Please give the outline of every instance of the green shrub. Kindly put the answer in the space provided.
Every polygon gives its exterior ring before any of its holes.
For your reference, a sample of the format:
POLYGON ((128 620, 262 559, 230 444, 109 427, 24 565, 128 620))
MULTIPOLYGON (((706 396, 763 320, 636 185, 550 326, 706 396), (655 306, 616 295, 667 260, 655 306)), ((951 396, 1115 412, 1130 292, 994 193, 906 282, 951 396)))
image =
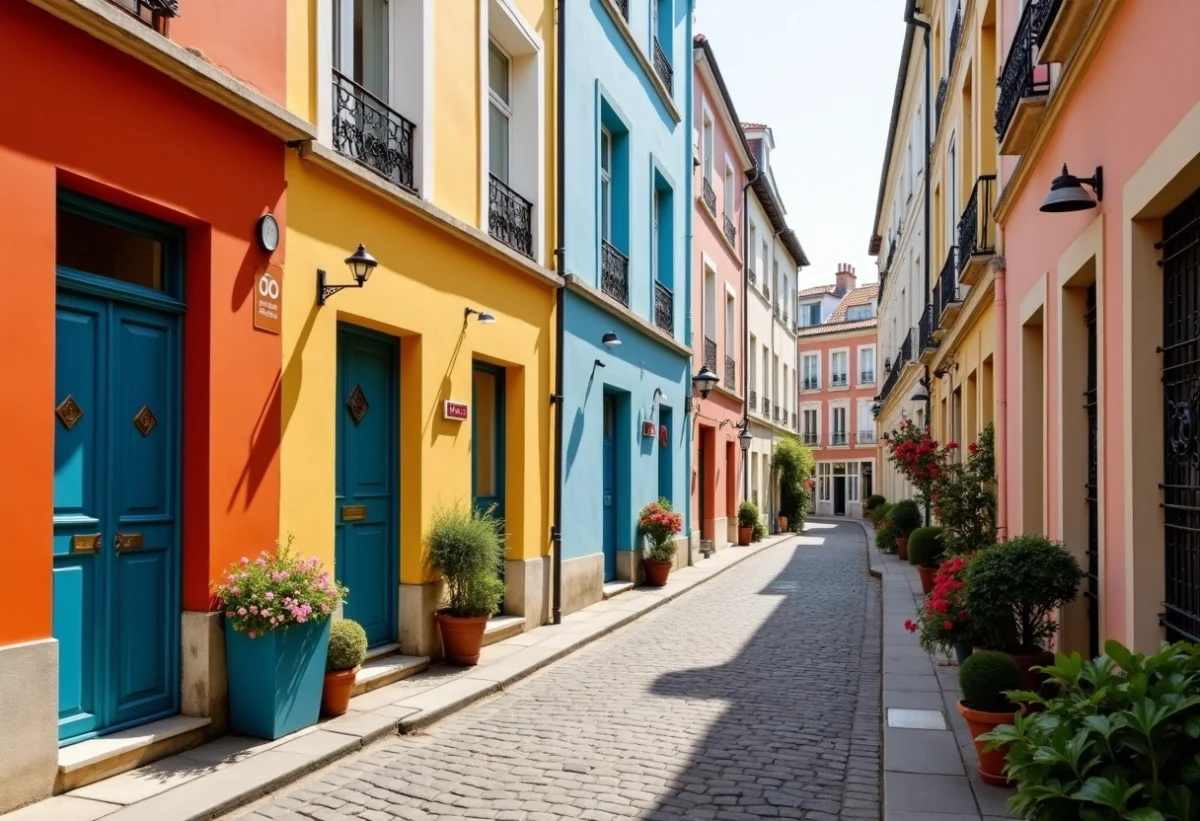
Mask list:
POLYGON ((331 624, 326 669, 330 671, 350 670, 362 664, 366 657, 368 642, 365 631, 357 622, 347 619, 341 619, 331 624))
POLYGON ((770 534, 765 523, 760 520, 753 525, 752 542, 760 542, 770 534))
POLYGON ((870 511, 870 518, 876 524, 887 521, 892 507, 891 503, 885 502, 870 511))
POLYGON ((872 494, 865 500, 863 508, 864 512, 869 512, 873 510, 886 502, 885 497, 879 494, 872 494))
POLYGON ((805 485, 815 468, 815 459, 810 449, 795 435, 786 434, 775 442, 771 463, 771 469, 777 473, 780 492, 780 504, 779 515, 788 518, 789 529, 802 530, 807 504, 805 485))
POLYGON ((1058 687, 1055 697, 1044 699, 1032 693, 1015 693, 1017 700, 1035 703, 1044 707, 980 737, 995 748, 1006 747, 1006 774, 1017 783, 1017 793, 1009 802, 1019 817, 1051 821, 1094 819, 1182 820, 1200 817, 1196 796, 1200 790, 1200 644, 1163 644, 1153 656, 1132 653, 1114 640, 1105 643, 1105 656, 1085 661, 1078 653, 1058 656, 1055 664, 1042 669, 1058 687))
POLYGON ((759 511, 756 505, 751 501, 744 501, 739 505, 738 512, 738 526, 741 528, 752 528, 759 522, 759 511))
POLYGON ((944 546, 942 542, 942 527, 919 527, 909 534, 908 553, 910 563, 917 566, 936 567, 939 563, 944 553, 944 546))
POLYGON ((906 499, 899 501, 892 505, 888 515, 888 521, 895 529, 899 537, 908 537, 911 532, 922 525, 923 517, 920 509, 915 501, 906 499))
POLYGON ((997 713, 1015 711, 1016 707, 1005 693, 1019 689, 1021 682, 1021 669, 1009 654, 996 651, 978 650, 962 662, 958 675, 959 685, 965 705, 979 711, 997 713))
POLYGON ((876 531, 875 536, 876 544, 879 550, 885 553, 890 554, 896 553, 898 549, 896 541, 898 536, 894 527, 889 523, 883 525, 876 531))
POLYGON ((1053 617, 1060 608, 1076 598, 1083 575, 1078 563, 1062 544, 1035 535, 1022 535, 979 552, 970 564, 965 582, 965 605, 973 625, 973 634, 984 647, 1020 654, 1041 652, 1045 642, 1056 633, 1058 627, 1053 617))
POLYGON ((504 523, 492 515, 494 506, 486 511, 473 511, 461 506, 435 509, 425 539, 430 567, 445 579, 446 614, 457 617, 472 617, 489 616, 495 612, 504 596, 505 588, 498 572, 503 556, 504 523))

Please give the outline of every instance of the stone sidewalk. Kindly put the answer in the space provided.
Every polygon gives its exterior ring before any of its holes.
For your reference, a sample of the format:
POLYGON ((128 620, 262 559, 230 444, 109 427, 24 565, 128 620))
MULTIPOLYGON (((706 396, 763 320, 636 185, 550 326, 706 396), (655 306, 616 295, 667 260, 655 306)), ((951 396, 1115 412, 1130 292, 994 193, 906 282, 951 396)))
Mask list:
POLYGON ((867 525, 871 573, 882 580, 883 609, 884 801, 884 821, 994 821, 1019 817, 1008 812, 1007 801, 1014 791, 985 785, 979 777, 973 741, 956 706, 960 696, 957 683, 957 664, 951 659, 930 657, 920 646, 916 635, 904 630, 904 620, 914 618, 924 599, 916 568, 896 556, 883 554, 875 548, 873 534, 867 525))
POLYGON ((664 588, 637 588, 564 617, 562 625, 539 627, 484 648, 479 665, 469 669, 440 664, 410 678, 354 698, 348 713, 273 742, 229 736, 5 815, 4 821, 206 821, 253 801, 390 735, 414 732, 481 699, 501 691, 530 674, 654 610, 765 549, 795 537, 786 533, 744 548, 733 546, 673 573, 664 588))

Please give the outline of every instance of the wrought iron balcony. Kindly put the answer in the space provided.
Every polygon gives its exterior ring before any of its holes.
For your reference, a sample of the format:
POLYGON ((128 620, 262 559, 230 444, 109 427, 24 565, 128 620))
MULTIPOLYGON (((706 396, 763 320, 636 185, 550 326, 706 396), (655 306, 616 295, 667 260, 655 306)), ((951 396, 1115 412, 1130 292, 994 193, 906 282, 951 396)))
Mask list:
POLYGON ((397 185, 415 193, 413 173, 413 153, 415 124, 402 116, 369 91, 334 69, 333 74, 333 121, 332 146, 339 153, 397 185))
POLYGON ((959 283, 970 285, 975 283, 985 264, 986 258, 994 253, 995 229, 992 223, 992 209, 996 175, 983 175, 977 179, 958 227, 958 260, 960 267, 959 283))
POLYGON ((897 240, 894 236, 890 242, 885 268, 890 271, 897 248, 897 240))
POLYGON ((769 302, 771 298, 771 294, 770 287, 764 279, 762 290, 763 295, 769 302))
MULTIPOLYGON (((940 123, 948 90, 948 78, 942 77, 939 83, 936 102, 934 126, 934 131, 938 131, 938 124, 940 123)), ((931 151, 934 146, 930 145, 931 151)))
POLYGON ((897 357, 897 361, 895 367, 898 370, 913 361, 913 350, 917 333, 917 329, 913 327, 905 338, 897 357))
POLYGON ((865 370, 860 372, 860 376, 859 383, 865 385, 874 383, 876 378, 874 370, 865 370))
POLYGON ((657 37, 653 37, 653 59, 655 71, 666 87, 669 93, 673 96, 673 69, 670 62, 661 46, 657 37))
POLYGON ((934 337, 935 326, 934 315, 934 305, 927 303, 923 311, 918 325, 919 333, 919 348, 923 358, 926 352, 931 352, 937 348, 937 343, 934 337))
POLYGON ((749 284, 753 286, 756 285, 756 273, 753 268, 747 267, 747 279, 749 284))
MULTIPOLYGON (((1022 100, 1033 97, 1048 95, 1050 88, 1050 77, 1048 69, 1035 74, 1036 66, 1034 56, 1035 42, 1045 23, 1052 5, 1048 0, 1032 0, 1025 7, 1017 26, 1012 43, 999 78, 996 108, 995 129, 999 141, 1003 144, 1022 100)), ((1015 147, 1001 153, 1021 153, 1015 147)))
POLYGON ((770 399, 764 395, 762 406, 762 412, 763 416, 768 418, 770 417, 771 405, 770 399))
POLYGON ((629 0, 613 0, 627 23, 629 20, 629 0))
POLYGON ((496 239, 528 257, 533 257, 533 223, 532 216, 533 204, 518 194, 494 175, 489 175, 489 234, 496 239))
POLYGON ((843 387, 848 385, 848 373, 832 373, 830 381, 832 387, 843 387))
POLYGON ((794 431, 798 430, 797 418, 797 414, 794 412, 792 412, 791 417, 791 429, 794 431))
POLYGON ((703 199, 710 212, 715 215, 716 211, 716 196, 709 179, 706 176, 703 180, 703 187, 702 191, 703 199))
POLYGON ((779 406, 777 403, 772 410, 773 411, 772 415, 773 421, 777 423, 780 422, 781 411, 779 406))
POLYGON ((715 375, 717 366, 717 345, 715 341, 706 337, 705 340, 705 364, 715 375))
POLYGON ((736 392, 737 388, 736 375, 736 362, 731 356, 726 355, 724 359, 724 379, 723 384, 726 389, 736 392))
POLYGON ((627 307, 629 306, 628 274, 628 258, 607 241, 602 239, 601 246, 601 288, 603 292, 627 307))
POLYGON ((804 377, 802 384, 802 390, 817 390, 819 387, 819 380, 814 377, 804 377))
POLYGON ((662 283, 656 280, 655 284, 654 305, 654 321, 656 326, 669 334, 674 335, 674 293, 662 283))
POLYGON ((947 76, 951 73, 961 41, 962 27, 962 8, 961 3, 957 7, 950 35, 950 46, 949 63, 947 67, 947 76))
POLYGON ((110 0, 111 3, 121 9, 164 36, 168 34, 169 20, 179 16, 178 0, 110 0))
POLYGON ((802 439, 804 444, 811 447, 818 445, 818 436, 816 432, 805 430, 802 435, 802 439))
POLYGON ((727 213, 722 213, 723 223, 723 228, 725 237, 730 245, 736 248, 736 242, 737 230, 735 225, 727 213))
POLYGON ((949 328, 957 314, 956 304, 960 302, 957 278, 957 267, 956 262, 957 248, 952 247, 949 251, 938 280, 936 288, 936 296, 935 315, 941 329, 949 328))
POLYGON ((873 445, 877 443, 876 431, 872 430, 862 430, 858 432, 857 439, 857 443, 860 445, 873 445))
POLYGON ((748 409, 752 411, 757 411, 757 396, 756 391, 752 389, 749 392, 748 405, 748 409))
POLYGON ((829 443, 831 447, 843 447, 848 445, 848 437, 846 431, 834 431, 829 436, 829 443))

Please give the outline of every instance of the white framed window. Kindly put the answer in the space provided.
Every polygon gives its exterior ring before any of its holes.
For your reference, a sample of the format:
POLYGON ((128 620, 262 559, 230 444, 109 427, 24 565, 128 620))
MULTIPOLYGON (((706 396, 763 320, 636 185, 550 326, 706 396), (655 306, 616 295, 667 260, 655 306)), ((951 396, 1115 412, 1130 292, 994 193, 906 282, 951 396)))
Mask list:
POLYGON ((601 221, 601 238, 611 243, 612 235, 612 137, 607 128, 601 126, 600 131, 600 199, 601 221))
POLYGON ((859 465, 856 461, 847 464, 846 476, 847 496, 847 502, 859 502, 859 465))
POLYGON ((848 387, 849 383, 848 375, 849 373, 849 349, 838 349, 830 352, 830 388, 848 387))
POLYGON ((848 445, 848 406, 844 403, 830 404, 830 439, 829 443, 831 447, 844 447, 848 445))
POLYGON ((820 324, 820 301, 800 305, 798 311, 797 324, 802 327, 808 327, 820 324))
POLYGON ((832 467, 831 463, 822 462, 817 464, 818 497, 819 501, 826 502, 830 501, 832 496, 831 492, 832 478, 832 467))
POLYGON ((702 165, 704 178, 711 186, 714 170, 714 125, 711 113, 705 103, 703 119, 702 147, 703 151, 702 165))
POLYGON ((816 390, 820 390, 820 357, 819 353, 806 353, 802 355, 802 390, 807 391, 816 390))
POLYGON ((800 428, 803 442, 810 447, 817 447, 820 443, 820 405, 810 403, 801 406, 800 428))
POLYGON ((512 113, 511 58, 494 40, 489 39, 488 46, 489 137, 489 169, 492 175, 507 185, 510 180, 510 141, 512 113))
POLYGON ((863 386, 875 384, 877 379, 876 370, 876 349, 874 345, 858 347, 858 385, 863 386))

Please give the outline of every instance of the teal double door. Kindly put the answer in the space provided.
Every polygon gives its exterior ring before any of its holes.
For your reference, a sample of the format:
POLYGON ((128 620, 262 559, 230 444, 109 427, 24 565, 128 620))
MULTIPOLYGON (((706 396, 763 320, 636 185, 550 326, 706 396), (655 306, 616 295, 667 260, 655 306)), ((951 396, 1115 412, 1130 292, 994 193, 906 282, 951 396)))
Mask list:
POLYGON ((349 590, 342 614, 363 626, 372 647, 395 642, 398 634, 399 554, 399 448, 398 433, 399 372, 397 339, 344 324, 338 328, 337 355, 335 518, 335 575, 349 590))
MULTIPOLYGON (((475 511, 486 512, 501 520, 505 519, 506 424, 505 373, 503 368, 476 361, 472 370, 471 444, 472 460, 472 500, 475 511)), ((504 563, 499 561, 498 571, 502 579, 504 574, 504 563)))

